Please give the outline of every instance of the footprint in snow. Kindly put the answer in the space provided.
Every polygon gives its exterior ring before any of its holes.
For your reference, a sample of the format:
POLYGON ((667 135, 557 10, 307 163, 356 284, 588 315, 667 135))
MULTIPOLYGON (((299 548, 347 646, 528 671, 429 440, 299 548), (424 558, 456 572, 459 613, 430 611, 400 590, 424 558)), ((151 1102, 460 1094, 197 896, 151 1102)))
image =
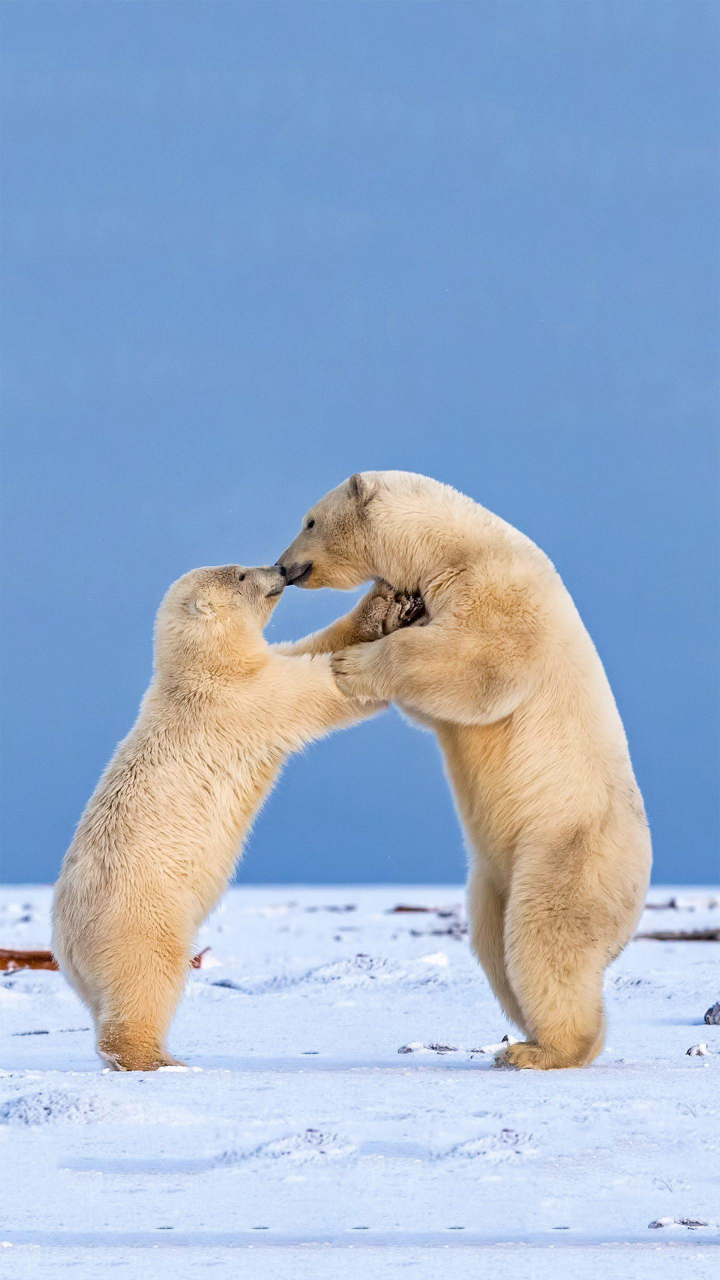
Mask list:
POLYGON ((107 1114, 108 1108, 98 1097, 75 1095, 58 1090, 42 1090, 5 1100, 0 1106, 0 1124, 28 1126, 32 1127, 60 1122, 84 1123, 102 1119, 107 1114))
POLYGON ((263 1143, 250 1151, 227 1150, 219 1159, 218 1164, 233 1164, 251 1160, 282 1160, 300 1164, 347 1158, 356 1152, 356 1146, 342 1135, 333 1132, 329 1133, 314 1129, 307 1129, 303 1133, 289 1135, 263 1143))

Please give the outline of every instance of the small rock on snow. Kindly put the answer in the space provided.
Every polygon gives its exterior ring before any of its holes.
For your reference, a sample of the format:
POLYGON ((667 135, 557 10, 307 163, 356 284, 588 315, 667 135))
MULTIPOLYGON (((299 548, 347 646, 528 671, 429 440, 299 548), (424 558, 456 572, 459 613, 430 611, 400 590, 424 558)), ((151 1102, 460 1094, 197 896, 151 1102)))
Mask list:
POLYGON ((412 1042, 402 1046, 398 1049, 398 1053, 405 1054, 416 1052, 432 1052, 442 1054, 457 1052, 457 1047, 438 1043, 431 1043, 425 1044, 421 1042, 412 1042))
POLYGON ((708 1221, 703 1219, 665 1217, 652 1221, 647 1225, 651 1229, 656 1229, 671 1226, 683 1226, 687 1228, 694 1229, 708 1226, 708 1221))
POLYGON ((704 1022, 709 1025, 720 1025, 720 1001, 718 1001, 707 1010, 704 1016, 704 1022))

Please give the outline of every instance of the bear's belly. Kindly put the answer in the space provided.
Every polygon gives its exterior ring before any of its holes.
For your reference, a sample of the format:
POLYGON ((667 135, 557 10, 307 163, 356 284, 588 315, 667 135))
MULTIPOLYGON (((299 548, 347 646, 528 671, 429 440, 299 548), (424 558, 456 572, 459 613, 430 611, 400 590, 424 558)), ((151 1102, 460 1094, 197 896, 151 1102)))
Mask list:
POLYGON ((462 726, 438 722, 433 725, 443 752, 447 772, 453 791, 458 814, 472 845, 473 850, 493 872, 499 888, 511 874, 515 850, 523 823, 525 806, 520 795, 522 788, 513 757, 514 737, 511 721, 510 716, 505 720, 486 726, 462 726))

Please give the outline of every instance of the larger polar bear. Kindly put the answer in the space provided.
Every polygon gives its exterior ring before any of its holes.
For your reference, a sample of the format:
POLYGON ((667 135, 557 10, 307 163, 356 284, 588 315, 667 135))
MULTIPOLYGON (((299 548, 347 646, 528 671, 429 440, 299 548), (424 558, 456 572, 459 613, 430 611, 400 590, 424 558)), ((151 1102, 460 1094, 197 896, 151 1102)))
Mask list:
POLYGON ((501 1064, 534 1068, 578 1067, 595 1059, 604 1044, 603 973, 634 933, 648 884, 652 850, 643 803, 631 766, 625 734, 603 666, 571 598, 550 561, 530 539, 468 497, 432 479, 398 470, 357 474, 324 497, 307 514, 301 532, 280 559, 289 580, 308 587, 353 588, 371 578, 383 578, 400 590, 422 592, 428 621, 366 645, 345 650, 334 659, 335 676, 348 697, 395 700, 407 713, 435 729, 472 853, 469 894, 472 945, 505 1012, 528 1037, 503 1051, 501 1064))

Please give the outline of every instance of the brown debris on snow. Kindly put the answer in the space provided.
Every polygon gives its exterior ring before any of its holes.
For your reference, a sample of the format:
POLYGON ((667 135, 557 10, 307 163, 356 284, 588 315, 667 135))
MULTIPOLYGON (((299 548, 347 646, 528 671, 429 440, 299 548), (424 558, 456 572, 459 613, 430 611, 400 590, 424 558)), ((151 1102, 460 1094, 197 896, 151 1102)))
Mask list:
MULTIPOLYGON (((48 970, 58 970, 58 965, 51 951, 47 950, 0 949, 0 971, 16 971, 21 969, 48 970)), ((207 947, 191 959, 191 968, 200 969, 202 965, 202 957, 211 949, 207 947)))
POLYGON ((692 930, 661 930, 638 933, 634 936, 636 940, 685 941, 704 941, 709 942, 720 941, 720 928, 707 928, 692 930))
POLYGON ((423 913, 431 914, 437 912, 441 909, 435 907, 414 905, 399 904, 389 910, 388 914, 423 913))
POLYGON ((26 950, 0 949, 0 970, 12 971, 25 968, 34 969, 43 969, 58 970, 58 965, 51 951, 39 950, 26 950))

